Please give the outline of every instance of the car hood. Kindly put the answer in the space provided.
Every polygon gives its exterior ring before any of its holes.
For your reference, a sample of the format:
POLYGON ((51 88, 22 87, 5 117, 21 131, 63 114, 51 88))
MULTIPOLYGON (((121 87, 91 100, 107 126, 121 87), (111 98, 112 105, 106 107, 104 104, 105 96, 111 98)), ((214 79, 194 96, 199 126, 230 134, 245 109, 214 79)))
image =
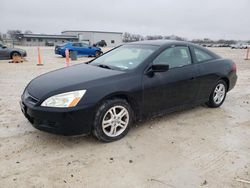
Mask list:
POLYGON ((8 52, 10 53, 15 51, 20 53, 22 56, 26 54, 26 51, 22 49, 16 48, 8 48, 8 52))
POLYGON ((39 100, 43 98, 64 92, 83 89, 88 89, 94 81, 122 74, 125 72, 114 70, 101 68, 99 67, 86 64, 79 64, 70 67, 64 68, 47 73, 40 76, 32 80, 29 84, 26 89, 28 93, 39 100))
POLYGON ((18 48, 8 48, 12 51, 17 51, 23 53, 25 52, 25 50, 18 48))

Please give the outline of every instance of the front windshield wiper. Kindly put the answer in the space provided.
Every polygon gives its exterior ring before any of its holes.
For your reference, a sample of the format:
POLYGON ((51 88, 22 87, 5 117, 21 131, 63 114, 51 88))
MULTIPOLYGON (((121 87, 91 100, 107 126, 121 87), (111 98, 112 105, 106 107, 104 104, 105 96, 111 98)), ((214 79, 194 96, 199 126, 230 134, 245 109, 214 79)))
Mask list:
POLYGON ((109 69, 113 69, 107 65, 101 64, 97 64, 98 67, 109 69))

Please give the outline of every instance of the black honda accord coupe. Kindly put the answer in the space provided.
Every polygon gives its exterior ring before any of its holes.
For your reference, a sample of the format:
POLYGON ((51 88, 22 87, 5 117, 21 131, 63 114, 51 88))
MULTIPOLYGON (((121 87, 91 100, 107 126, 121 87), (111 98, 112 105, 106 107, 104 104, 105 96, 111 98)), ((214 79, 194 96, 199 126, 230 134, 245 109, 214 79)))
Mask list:
POLYGON ((27 119, 32 123, 35 128, 48 132, 65 135, 75 135, 92 133, 100 140, 106 142, 114 141, 120 139, 126 135, 133 122, 142 120, 146 118, 198 105, 205 104, 209 107, 214 108, 221 106, 225 99, 227 93, 235 86, 237 79, 235 63, 230 60, 225 59, 202 47, 189 43, 185 42, 157 40, 158 41, 147 41, 131 43, 122 45, 87 63, 80 64, 50 72, 40 76, 32 80, 25 89, 20 102, 22 111, 27 119))

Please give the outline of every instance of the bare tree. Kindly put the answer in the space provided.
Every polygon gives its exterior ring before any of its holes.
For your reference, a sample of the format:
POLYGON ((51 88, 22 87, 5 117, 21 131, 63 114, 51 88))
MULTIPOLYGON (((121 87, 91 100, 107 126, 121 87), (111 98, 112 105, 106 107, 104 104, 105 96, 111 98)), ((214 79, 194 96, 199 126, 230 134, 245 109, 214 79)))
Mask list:
POLYGON ((146 35, 146 40, 160 40, 164 39, 164 37, 160 35, 148 35, 147 37, 146 35))
POLYGON ((131 38, 131 34, 127 32, 123 33, 123 37, 122 35, 123 39, 123 42, 129 42, 131 38))
POLYGON ((127 32, 123 34, 123 41, 126 42, 138 41, 143 40, 161 40, 165 39, 172 40, 185 41, 188 39, 185 39, 185 38, 174 35, 169 36, 155 35, 148 35, 145 37, 141 36, 143 35, 133 34, 127 32))
POLYGON ((27 30, 23 33, 26 34, 32 34, 33 32, 29 30, 27 30))
POLYGON ((3 42, 2 32, 1 34, 0 32, 0 41, 3 42))
POLYGON ((223 39, 217 40, 217 41, 205 38, 203 39, 194 39, 191 41, 192 43, 201 44, 225 44, 229 45, 234 44, 237 42, 234 40, 227 40, 223 39))
POLYGON ((227 40, 221 39, 217 41, 214 42, 221 44, 226 44, 231 45, 236 43, 236 41, 232 40, 227 40))
POLYGON ((172 36, 164 36, 164 39, 169 40, 173 40, 182 41, 186 41, 186 39, 185 38, 174 35, 170 35, 172 36))
POLYGON ((12 40, 16 40, 20 38, 19 37, 22 33, 22 31, 20 30, 8 30, 7 33, 10 37, 12 40))
POLYGON ((126 32, 123 34, 123 42, 132 42, 137 41, 144 40, 144 37, 141 35, 137 34, 133 34, 126 32))

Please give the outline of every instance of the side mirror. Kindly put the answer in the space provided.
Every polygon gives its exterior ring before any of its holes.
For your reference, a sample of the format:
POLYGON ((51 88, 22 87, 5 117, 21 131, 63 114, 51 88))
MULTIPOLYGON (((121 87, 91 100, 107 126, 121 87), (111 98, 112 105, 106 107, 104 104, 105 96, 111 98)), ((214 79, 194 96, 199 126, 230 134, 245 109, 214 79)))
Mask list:
POLYGON ((6 49, 8 47, 4 45, 4 46, 1 47, 4 49, 6 49))
POLYGON ((154 72, 155 73, 159 72, 157 73, 164 72, 165 72, 169 70, 169 65, 165 64, 155 64, 157 65, 152 65, 150 69, 147 71, 147 75, 151 77, 154 76, 154 72))
POLYGON ((165 72, 169 70, 169 65, 161 64, 155 64, 157 65, 152 65, 151 70, 154 72, 165 72))

